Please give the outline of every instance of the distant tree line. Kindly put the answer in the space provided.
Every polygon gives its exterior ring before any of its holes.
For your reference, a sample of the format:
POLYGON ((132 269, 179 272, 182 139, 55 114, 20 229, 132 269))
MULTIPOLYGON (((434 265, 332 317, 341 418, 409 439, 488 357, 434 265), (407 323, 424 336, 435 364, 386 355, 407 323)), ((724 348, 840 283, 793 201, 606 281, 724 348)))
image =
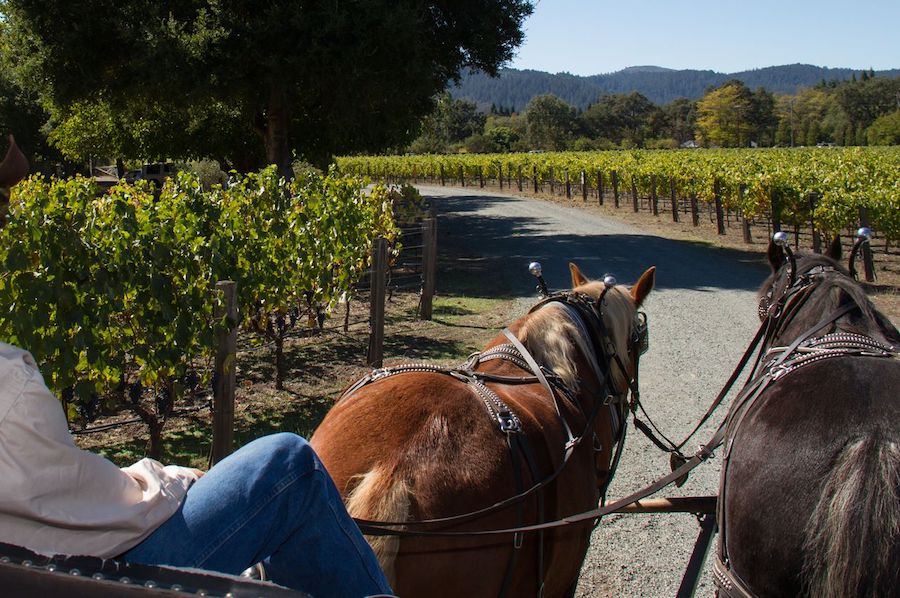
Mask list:
MULTIPOLYGON (((566 73, 552 73, 530 70, 500 69, 498 78, 479 72, 464 72, 458 84, 449 89, 454 98, 475 101, 482 109, 493 104, 523 108, 536 94, 553 93, 577 108, 585 109, 602 95, 625 94, 637 91, 654 103, 660 105, 667 104, 678 98, 699 99, 711 88, 718 88, 731 79, 740 80, 751 89, 762 87, 776 95, 797 94, 801 89, 814 87, 822 81, 850 81, 854 75, 859 76, 859 69, 821 67, 805 64, 794 64, 768 67, 726 74, 707 70, 682 69, 676 70, 653 66, 635 66, 611 73, 583 76, 566 73)), ((890 78, 900 76, 900 69, 869 71, 879 77, 890 78)))
POLYGON ((858 78, 854 75, 849 81, 825 81, 792 95, 776 95, 761 87, 753 91, 736 78, 708 90, 698 101, 680 97, 664 105, 656 105, 640 93, 603 95, 582 110, 552 94, 536 95, 520 112, 511 107, 493 105, 488 112, 479 111, 474 101, 455 99, 447 92, 438 97, 435 111, 422 122, 421 135, 407 147, 411 153, 543 151, 642 148, 657 149, 687 146, 724 147, 752 147, 834 145, 900 145, 900 77, 876 77, 872 71, 863 71, 858 78))

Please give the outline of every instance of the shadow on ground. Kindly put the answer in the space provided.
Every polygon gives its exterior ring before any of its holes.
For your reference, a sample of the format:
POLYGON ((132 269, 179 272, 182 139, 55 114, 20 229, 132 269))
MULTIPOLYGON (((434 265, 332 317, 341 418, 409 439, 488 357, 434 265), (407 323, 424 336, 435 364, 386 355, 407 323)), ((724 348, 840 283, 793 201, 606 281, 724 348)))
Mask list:
POLYGON ((434 201, 439 225, 439 293, 475 296, 521 297, 534 295, 535 281, 526 270, 530 261, 542 262, 546 282, 554 289, 569 288, 568 262, 573 261, 590 277, 599 278, 607 272, 614 274, 621 283, 633 283, 648 266, 657 265, 656 287, 660 289, 717 289, 756 290, 768 273, 757 253, 715 248, 703 243, 665 239, 660 237, 637 234, 545 234, 542 219, 485 215, 480 211, 512 200, 504 197, 472 195, 466 196, 442 197, 434 201))

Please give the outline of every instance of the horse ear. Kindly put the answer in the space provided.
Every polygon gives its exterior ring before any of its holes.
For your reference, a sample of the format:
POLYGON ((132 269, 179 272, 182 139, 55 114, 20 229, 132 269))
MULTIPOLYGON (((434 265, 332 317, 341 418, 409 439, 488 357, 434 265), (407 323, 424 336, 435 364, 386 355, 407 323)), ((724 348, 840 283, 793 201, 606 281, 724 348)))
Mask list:
POLYGON ((828 257, 836 261, 840 261, 842 256, 842 248, 840 236, 836 235, 833 239, 830 245, 826 254, 828 257))
POLYGON ((15 142, 13 135, 9 134, 10 145, 5 158, 0 165, 0 187, 7 188, 11 187, 20 181, 27 175, 29 168, 28 161, 15 142))
POLYGON ((572 283, 572 288, 578 287, 588 283, 589 281, 575 264, 570 262, 569 267, 571 275, 572 283))
POLYGON ((632 298, 636 307, 640 307, 647 296, 653 287, 655 282, 655 266, 650 266, 641 276, 636 284, 632 287, 631 292, 632 298))
POLYGON ((773 272, 777 272, 785 262, 785 255, 782 247, 778 245, 772 240, 770 240, 767 251, 768 259, 773 272))

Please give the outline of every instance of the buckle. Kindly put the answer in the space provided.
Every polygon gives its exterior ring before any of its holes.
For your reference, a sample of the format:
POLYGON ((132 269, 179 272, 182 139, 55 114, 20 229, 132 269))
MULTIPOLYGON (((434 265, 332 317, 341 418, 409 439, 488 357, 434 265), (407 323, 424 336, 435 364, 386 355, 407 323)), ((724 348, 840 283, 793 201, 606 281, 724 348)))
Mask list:
POLYGON ((500 430, 505 433, 517 432, 521 431, 521 427, 512 414, 508 411, 505 411, 498 413, 498 419, 500 426, 500 430))

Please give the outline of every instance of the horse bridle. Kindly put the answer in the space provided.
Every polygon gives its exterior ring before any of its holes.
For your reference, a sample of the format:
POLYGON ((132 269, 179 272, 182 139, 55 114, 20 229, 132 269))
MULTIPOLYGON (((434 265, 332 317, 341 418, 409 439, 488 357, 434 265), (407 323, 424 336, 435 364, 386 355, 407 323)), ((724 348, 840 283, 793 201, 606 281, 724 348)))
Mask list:
POLYGON ((763 321, 760 331, 765 330, 765 335, 758 334, 757 339, 762 338, 762 346, 751 378, 731 407, 725 421, 724 439, 725 445, 717 506, 717 518, 719 529, 717 554, 713 566, 714 583, 726 598, 755 598, 755 595, 732 567, 728 555, 725 525, 725 489, 729 459, 737 431, 757 400, 767 388, 787 375, 807 365, 839 357, 860 356, 896 358, 898 348, 884 344, 864 335, 837 331, 814 337, 815 332, 831 325, 848 313, 861 307, 854 300, 832 311, 801 334, 789 346, 779 347, 770 346, 780 331, 784 330, 826 275, 841 272, 830 264, 818 264, 795 278, 796 262, 788 251, 787 281, 782 292, 777 295, 778 279, 760 299, 758 310, 763 321))
MULTIPOLYGON (((546 380, 543 385, 556 403, 555 389, 575 404, 573 391, 567 388, 560 378, 550 370, 542 366, 534 367, 534 359, 524 347, 518 348, 511 343, 494 346, 484 352, 473 353, 462 366, 448 367, 424 363, 410 363, 376 369, 346 389, 338 399, 336 404, 347 399, 359 389, 378 380, 400 374, 414 372, 428 372, 448 375, 473 386, 483 400, 485 387, 485 382, 508 384, 529 384, 546 380), (476 371, 477 365, 495 359, 504 359, 529 372, 530 376, 514 377, 502 376, 476 371)), ((590 335, 598 356, 605 356, 608 372, 610 363, 617 360, 630 386, 623 392, 607 393, 602 400, 595 397, 593 410, 585 415, 586 422, 584 431, 578 435, 571 434, 566 443, 567 455, 590 434, 594 420, 601 406, 610 404, 605 398, 625 397, 626 392, 636 390, 636 377, 631 377, 612 345, 600 342, 606 334, 599 308, 593 307, 594 300, 585 293, 565 292, 546 297, 532 308, 529 313, 551 302, 560 301, 575 307, 582 315, 591 314, 586 320, 597 333, 590 335)), ((421 525, 459 523, 483 516, 507 507, 520 501, 549 484, 560 474, 568 459, 566 455, 561 465, 552 473, 526 490, 483 509, 451 517, 412 521, 378 521, 357 519, 360 528, 369 535, 432 535, 425 531, 419 532, 401 531, 393 528, 421 525)), ((492 417, 501 432, 521 432, 520 420, 507 408, 500 407, 493 397, 482 401, 497 406, 492 417)), ((632 335, 631 350, 636 369, 640 352, 648 346, 645 315, 642 313, 634 319, 632 335)), ((610 386, 609 376, 600 383, 610 386)))
MULTIPOLYGON (((450 517, 400 522, 354 519, 363 533, 370 535, 427 536, 447 536, 446 532, 408 529, 412 527, 438 524, 459 523, 480 517, 513 505, 517 506, 517 527, 523 530, 532 528, 538 532, 537 568, 539 595, 543 593, 543 489, 561 474, 575 449, 589 435, 596 440, 594 421, 602 406, 611 406, 620 421, 613 434, 616 450, 604 483, 598 489, 604 502, 607 489, 619 460, 625 433, 624 408, 629 390, 636 397, 639 356, 649 347, 646 313, 637 312, 632 323, 628 349, 634 364, 634 376, 630 375, 610 338, 603 320, 603 298, 612 285, 606 285, 599 299, 595 300, 585 293, 570 291, 547 296, 528 312, 532 313, 552 303, 560 303, 578 316, 574 321, 581 331, 588 333, 593 354, 586 356, 594 369, 604 394, 594 398, 590 413, 585 413, 573 390, 568 388, 558 376, 538 363, 523 344, 507 329, 502 330, 509 342, 472 355, 463 366, 449 368, 427 364, 405 364, 376 370, 349 387, 337 401, 342 401, 362 387, 379 379, 407 372, 428 372, 449 375, 469 385, 482 400, 490 416, 505 436, 512 460, 516 494, 486 508, 450 517), (496 393, 486 386, 486 382, 509 384, 529 384, 538 382, 546 389, 566 437, 562 461, 550 475, 541 478, 533 452, 522 430, 520 419, 496 393), (477 365, 495 359, 504 359, 531 374, 520 377, 501 376, 477 371, 477 365), (558 403, 558 394, 565 396, 585 416, 584 432, 575 436, 558 403), (533 526, 524 526, 524 499, 533 494, 537 496, 539 521, 533 526), (614 390, 611 372, 612 363, 616 363, 628 383, 624 391, 614 390), (535 483, 528 489, 523 488, 520 462, 523 457, 535 483), (593 362, 603 358, 605 369, 593 362)), ((505 596, 508 592, 522 543, 523 531, 513 530, 513 551, 503 579, 500 596, 505 596)), ((468 532, 461 532, 457 535, 475 535, 468 532)))

